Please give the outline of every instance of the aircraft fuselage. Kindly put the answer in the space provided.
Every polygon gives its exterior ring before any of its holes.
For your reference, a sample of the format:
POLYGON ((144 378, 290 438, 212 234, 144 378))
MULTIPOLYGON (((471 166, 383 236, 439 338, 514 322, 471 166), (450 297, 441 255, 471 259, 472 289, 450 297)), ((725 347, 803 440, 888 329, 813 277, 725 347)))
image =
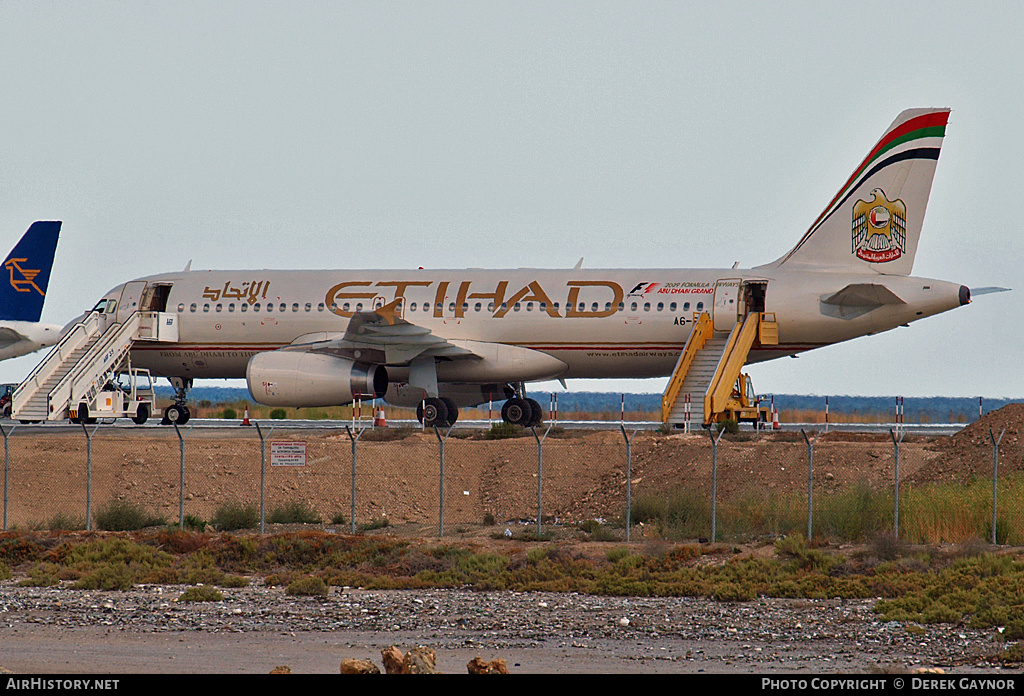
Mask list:
MULTIPOLYGON (((944 281, 877 274, 793 271, 762 269, 461 270, 207 271, 155 275, 114 288, 104 298, 118 302, 118 312, 141 308, 142 284, 166 287, 163 310, 177 315, 179 336, 177 343, 137 344, 132 350, 132 364, 162 376, 192 378, 243 378, 252 355, 316 338, 316 334, 344 334, 353 313, 371 311, 401 298, 398 311, 405 320, 451 340, 466 340, 525 347, 553 356, 568 366, 560 378, 644 378, 670 375, 700 311, 710 312, 718 330, 728 330, 749 311, 773 312, 778 323, 779 345, 754 348, 747 362, 763 361, 887 330, 965 304, 965 287, 944 281), (845 287, 866 285, 886 288, 898 301, 867 307, 823 302, 845 287)), ((403 369, 389 366, 389 373, 400 380, 403 369)))

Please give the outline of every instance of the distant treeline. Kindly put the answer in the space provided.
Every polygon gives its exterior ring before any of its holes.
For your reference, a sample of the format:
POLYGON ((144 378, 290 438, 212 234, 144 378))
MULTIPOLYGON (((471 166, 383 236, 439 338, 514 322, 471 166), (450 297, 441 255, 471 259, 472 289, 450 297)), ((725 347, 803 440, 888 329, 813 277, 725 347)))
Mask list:
MULTIPOLYGON (((598 413, 619 412, 624 406, 626 413, 641 412, 659 413, 661 406, 661 394, 652 394, 589 392, 558 392, 557 405, 559 413, 577 412, 598 413)), ((979 397, 903 397, 903 419, 907 422, 970 422, 979 417, 979 397)), ((887 414, 896 414, 896 397, 846 396, 828 396, 828 413, 862 419, 875 418, 886 419, 887 414)), ((191 390, 190 398, 199 403, 206 402, 211 405, 251 402, 252 398, 246 388, 198 387, 191 390)), ((774 394, 774 407, 780 412, 825 412, 825 396, 810 395, 774 394)), ((980 403, 983 414, 1023 399, 990 398, 985 396, 980 403)), ((551 403, 551 392, 529 392, 530 396, 538 400, 547 410, 551 403)), ((157 395, 164 399, 173 398, 174 391, 169 387, 157 387, 157 395)))

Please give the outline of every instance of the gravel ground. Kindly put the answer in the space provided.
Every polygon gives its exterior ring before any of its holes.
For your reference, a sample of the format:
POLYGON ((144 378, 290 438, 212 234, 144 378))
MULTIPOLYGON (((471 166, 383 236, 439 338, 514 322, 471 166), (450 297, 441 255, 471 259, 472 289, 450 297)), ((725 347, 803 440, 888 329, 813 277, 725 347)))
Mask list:
POLYGON ((288 597, 281 588, 258 586, 224 590, 225 601, 213 603, 178 603, 182 586, 140 586, 129 592, 74 591, 58 588, 20 588, 8 581, 0 583, 0 668, 19 673, 266 673, 278 665, 288 665, 295 673, 337 673, 343 658, 368 658, 380 665, 380 650, 393 644, 403 649, 425 644, 437 653, 440 672, 465 674, 467 662, 475 656, 505 659, 512 673, 861 673, 938 667, 947 672, 995 672, 1002 668, 987 658, 1002 649, 991 633, 946 625, 920 627, 877 620, 870 601, 763 599, 746 603, 721 603, 695 598, 631 598, 539 593, 443 591, 372 591, 332 588, 327 599, 288 597))

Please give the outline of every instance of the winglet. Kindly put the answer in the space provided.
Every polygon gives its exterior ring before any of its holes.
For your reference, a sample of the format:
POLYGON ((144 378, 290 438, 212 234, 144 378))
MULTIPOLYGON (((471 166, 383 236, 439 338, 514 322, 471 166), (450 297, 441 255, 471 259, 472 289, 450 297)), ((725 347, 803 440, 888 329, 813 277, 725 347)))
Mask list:
POLYGON ((36 322, 40 320, 61 225, 61 221, 37 221, 31 225, 3 263, 3 278, 0 282, 0 319, 5 320, 36 322))

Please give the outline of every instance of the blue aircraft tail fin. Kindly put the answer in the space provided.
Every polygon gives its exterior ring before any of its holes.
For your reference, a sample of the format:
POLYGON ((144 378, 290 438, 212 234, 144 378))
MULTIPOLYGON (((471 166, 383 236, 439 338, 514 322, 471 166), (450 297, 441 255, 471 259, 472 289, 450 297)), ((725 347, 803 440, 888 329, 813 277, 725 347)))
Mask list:
POLYGON ((18 243, 4 261, 0 281, 0 320, 39 322, 41 315, 61 225, 61 221, 37 221, 31 225, 18 243))

